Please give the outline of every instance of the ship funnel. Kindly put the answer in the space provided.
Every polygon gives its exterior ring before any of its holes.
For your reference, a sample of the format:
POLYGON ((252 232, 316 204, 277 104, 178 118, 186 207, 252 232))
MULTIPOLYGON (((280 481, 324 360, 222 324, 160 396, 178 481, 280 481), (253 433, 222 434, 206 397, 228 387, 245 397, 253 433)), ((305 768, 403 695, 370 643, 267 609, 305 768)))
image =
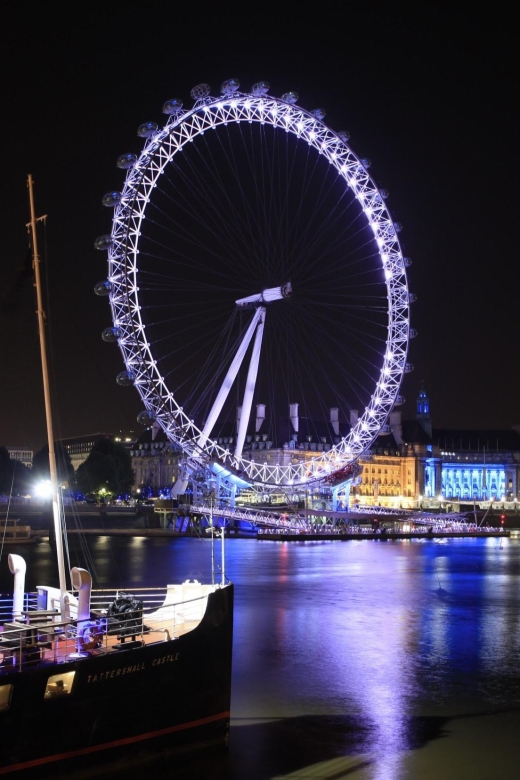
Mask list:
POLYGON ((18 620, 22 618, 24 602, 25 574, 26 574, 26 562, 21 556, 14 554, 8 554, 8 562, 9 568, 14 577, 13 600, 13 619, 18 620))
POLYGON ((78 621, 90 620, 90 598, 92 583, 92 578, 89 572, 83 568, 73 567, 70 573, 73 588, 78 591, 78 621))

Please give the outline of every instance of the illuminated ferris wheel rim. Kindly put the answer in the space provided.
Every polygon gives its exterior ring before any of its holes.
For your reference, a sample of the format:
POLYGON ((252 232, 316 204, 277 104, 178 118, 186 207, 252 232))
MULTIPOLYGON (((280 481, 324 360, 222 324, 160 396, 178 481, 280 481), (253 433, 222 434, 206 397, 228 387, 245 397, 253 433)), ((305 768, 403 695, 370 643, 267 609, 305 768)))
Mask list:
POLYGON ((209 97, 209 88, 202 85, 191 92, 196 101, 191 109, 183 110, 180 101, 168 101, 163 110, 171 115, 162 130, 152 123, 140 126, 139 134, 147 139, 140 155, 121 155, 117 166, 128 170, 124 186, 115 204, 112 232, 105 242, 108 249, 110 300, 113 322, 129 378, 136 387, 151 419, 157 420, 170 440, 181 446, 190 467, 194 469, 214 463, 242 477, 245 484, 262 485, 266 487, 308 485, 348 466, 368 449, 383 427, 396 401, 403 376, 408 367, 406 362, 409 336, 409 294, 404 260, 397 234, 398 229, 385 206, 384 197, 368 174, 368 161, 361 161, 348 146, 346 134, 334 132, 323 123, 323 111, 310 112, 296 105, 294 93, 288 93, 281 98, 267 96, 263 81, 250 94, 237 91, 238 82, 231 80, 223 85, 223 94, 218 98, 209 97), (140 228, 152 191, 165 168, 186 145, 208 130, 215 130, 232 122, 258 123, 291 133, 315 149, 344 180, 358 201, 376 242, 386 281, 388 316, 386 347, 380 375, 368 404, 349 434, 329 450, 303 462, 283 466, 258 462, 238 456, 201 431, 174 398, 157 367, 141 316, 137 281, 140 228))

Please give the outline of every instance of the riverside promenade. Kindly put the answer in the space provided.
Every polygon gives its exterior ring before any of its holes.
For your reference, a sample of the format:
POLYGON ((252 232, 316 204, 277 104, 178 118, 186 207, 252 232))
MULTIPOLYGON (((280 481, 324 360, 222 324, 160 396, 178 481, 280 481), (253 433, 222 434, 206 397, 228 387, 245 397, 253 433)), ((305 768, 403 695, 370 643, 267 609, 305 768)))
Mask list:
POLYGON ((472 531, 461 531, 429 530, 423 529, 405 532, 401 531, 374 531, 366 529, 357 530, 353 529, 349 530, 344 529, 336 531, 331 530, 302 532, 295 532, 277 531, 273 529, 261 529, 256 536, 257 540, 274 541, 286 541, 290 542, 303 541, 344 541, 355 540, 359 541, 366 540, 386 541, 393 540, 444 540, 452 538, 471 538, 494 537, 507 538, 511 535, 509 531, 500 529, 487 528, 485 529, 476 529, 472 531))
MULTIPOLYGON (((433 516, 431 523, 413 526, 413 517, 407 516, 407 526, 403 527, 399 522, 378 528, 371 524, 369 518, 356 513, 350 515, 351 524, 333 525, 332 521, 322 524, 310 524, 297 526, 263 525, 257 513, 255 523, 234 522, 230 517, 221 517, 217 508, 214 513, 213 521, 216 528, 224 524, 228 538, 243 537, 268 541, 294 541, 405 540, 422 540, 435 539, 440 541, 455 538, 503 537, 518 537, 520 529, 515 528, 510 517, 511 527, 495 527, 461 524, 457 527, 447 527, 446 523, 436 523, 433 516)), ((194 522, 185 517, 172 525, 167 522, 165 514, 154 511, 154 507, 145 505, 129 507, 115 505, 105 506, 71 504, 65 507, 67 534, 74 535, 174 538, 190 536, 207 537, 208 515, 199 510, 194 522)), ((12 506, 9 515, 30 526, 33 533, 43 540, 53 534, 52 516, 39 504, 28 502, 12 506)), ((0 524, 5 516, 0 505, 0 524)))

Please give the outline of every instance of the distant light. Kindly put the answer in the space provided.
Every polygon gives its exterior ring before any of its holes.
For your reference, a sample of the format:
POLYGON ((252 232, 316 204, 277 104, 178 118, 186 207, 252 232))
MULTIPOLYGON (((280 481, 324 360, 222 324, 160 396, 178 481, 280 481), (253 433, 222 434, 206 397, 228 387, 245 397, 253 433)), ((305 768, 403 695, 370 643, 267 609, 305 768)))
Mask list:
POLYGON ((36 484, 35 489, 35 493, 38 497, 43 498, 50 498, 52 494, 52 488, 50 480, 44 480, 36 484))

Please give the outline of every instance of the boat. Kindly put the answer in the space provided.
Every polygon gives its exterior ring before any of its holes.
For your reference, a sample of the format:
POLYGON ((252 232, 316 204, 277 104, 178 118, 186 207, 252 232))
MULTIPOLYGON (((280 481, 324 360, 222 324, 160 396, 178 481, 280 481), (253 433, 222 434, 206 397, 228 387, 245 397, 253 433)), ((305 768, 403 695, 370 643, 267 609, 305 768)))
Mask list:
POLYGON ((20 524, 20 518, 6 518, 0 520, 0 548, 2 545, 21 544, 29 544, 41 541, 42 534, 34 532, 30 525, 24 523, 20 524))
POLYGON ((28 176, 33 257, 48 440, 54 527, 59 583, 38 586, 35 593, 25 593, 26 562, 22 556, 10 553, 7 560, 13 579, 13 593, 0 601, 0 775, 19 777, 110 777, 112 770, 133 772, 136 767, 177 756, 182 761, 190 755, 226 747, 229 734, 233 615, 233 585, 225 576, 223 551, 220 576, 215 576, 213 541, 208 582, 188 581, 147 589, 145 593, 95 591, 89 571, 73 566, 68 587, 64 563, 63 514, 57 477, 47 363, 32 178, 28 176))

